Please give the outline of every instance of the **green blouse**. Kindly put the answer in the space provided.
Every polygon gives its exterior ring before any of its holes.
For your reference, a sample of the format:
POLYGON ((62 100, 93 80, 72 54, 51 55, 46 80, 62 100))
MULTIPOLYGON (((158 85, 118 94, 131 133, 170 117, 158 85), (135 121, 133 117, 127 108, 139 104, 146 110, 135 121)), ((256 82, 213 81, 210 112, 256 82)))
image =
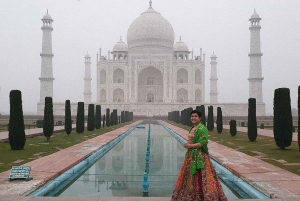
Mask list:
MULTIPOLYGON (((194 148, 189 150, 187 150, 191 152, 191 174, 195 174, 197 169, 202 169, 204 165, 203 162, 202 152, 206 152, 204 153, 208 154, 208 149, 207 145, 208 141, 208 132, 206 127, 200 122, 197 127, 195 133, 193 140, 193 143, 199 143, 201 144, 201 148, 194 148)), ((191 128, 192 129, 194 126, 191 128)))

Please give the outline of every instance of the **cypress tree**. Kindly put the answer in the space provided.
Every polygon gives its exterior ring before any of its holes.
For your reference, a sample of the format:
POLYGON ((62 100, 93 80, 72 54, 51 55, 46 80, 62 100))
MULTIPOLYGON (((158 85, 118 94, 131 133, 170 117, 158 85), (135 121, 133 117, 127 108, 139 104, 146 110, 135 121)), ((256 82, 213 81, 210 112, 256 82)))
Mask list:
POLYGON ((236 136, 237 132, 236 125, 236 120, 230 120, 230 132, 231 136, 234 136, 232 137, 236 136))
POLYGON ((94 105, 95 104, 89 104, 88 107, 88 117, 87 130, 89 131, 93 131, 95 128, 95 117, 94 110, 95 112, 94 105))
POLYGON ((125 122, 126 122, 130 121, 129 116, 129 111, 125 111, 125 122))
POLYGON ((216 120, 217 126, 217 131, 218 133, 222 133, 223 127, 222 111, 221 107, 217 107, 217 122, 216 120))
POLYGON ((9 128, 9 133, 8 135, 9 139, 9 143, 12 150, 20 150, 24 149, 26 139, 25 135, 24 118, 23 116, 22 101, 21 91, 17 90, 12 90, 9 95, 10 101, 10 107, 9 128))
POLYGON ((191 113, 193 109, 194 108, 190 107, 186 109, 186 114, 187 124, 185 125, 189 126, 193 126, 192 122, 191 121, 191 113))
POLYGON ((85 122, 84 107, 84 102, 78 102, 77 114, 76 121, 76 132, 78 133, 82 133, 84 132, 85 122))
POLYGON ((109 127, 111 124, 110 120, 111 122, 110 114, 110 110, 108 107, 106 110, 106 120, 105 118, 106 122, 106 126, 109 127))
POLYGON ((96 112, 95 123, 95 127, 96 129, 100 129, 101 127, 101 106, 100 105, 96 105, 96 112))
POLYGON ((283 150, 287 147, 291 145, 292 139, 292 129, 293 125, 292 123, 291 104, 290 93, 290 89, 286 88, 279 88, 275 90, 274 95, 274 121, 273 126, 274 124, 274 138, 276 142, 276 145, 283 150))
POLYGON ((114 115, 112 111, 110 114, 110 125, 113 126, 114 124, 114 115))
POLYGON ((213 131, 214 127, 214 123, 213 112, 213 106, 209 106, 208 109, 208 115, 207 128, 209 131, 213 131))
POLYGON ((300 150, 300 86, 298 86, 298 140, 299 152, 300 150))
POLYGON ((257 128, 256 111, 256 99, 254 98, 249 98, 248 101, 248 127, 247 132, 249 141, 253 142, 256 141, 257 135, 257 128))
POLYGON ((65 123, 64 128, 65 126, 65 132, 69 135, 71 133, 72 129, 72 122, 71 115, 70 100, 66 100, 65 103, 65 123))
POLYGON ((117 109, 113 109, 113 125, 117 125, 118 124, 118 120, 117 109))
POLYGON ((102 124, 104 129, 106 122, 106 115, 104 113, 103 118, 103 123, 102 124))
POLYGON ((202 104, 200 107, 200 112, 202 113, 201 122, 206 126, 207 125, 206 122, 205 108, 204 104, 203 106, 202 104))
POLYGON ((45 97, 44 117, 43 124, 43 131, 45 138, 46 136, 47 142, 50 141, 50 137, 52 136, 54 128, 54 123, 53 108, 52 97, 45 97))

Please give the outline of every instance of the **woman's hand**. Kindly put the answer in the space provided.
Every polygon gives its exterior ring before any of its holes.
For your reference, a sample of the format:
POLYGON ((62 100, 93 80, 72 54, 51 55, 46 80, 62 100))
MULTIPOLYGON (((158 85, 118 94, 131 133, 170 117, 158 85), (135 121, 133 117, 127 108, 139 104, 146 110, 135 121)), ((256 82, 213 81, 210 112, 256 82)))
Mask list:
POLYGON ((191 145, 190 143, 186 143, 185 142, 184 147, 188 149, 191 148, 192 143, 191 145))

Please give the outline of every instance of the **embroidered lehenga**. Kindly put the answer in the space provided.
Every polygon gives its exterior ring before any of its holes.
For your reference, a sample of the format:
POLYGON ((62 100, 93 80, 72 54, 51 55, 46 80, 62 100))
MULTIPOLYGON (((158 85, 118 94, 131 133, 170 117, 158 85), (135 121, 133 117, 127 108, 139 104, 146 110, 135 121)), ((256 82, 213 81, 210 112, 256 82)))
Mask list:
POLYGON ((172 201, 228 201, 224 193, 221 185, 218 179, 217 175, 208 155, 208 150, 207 146, 208 140, 208 135, 206 127, 200 122, 194 130, 193 134, 193 127, 189 134, 189 139, 194 143, 201 143, 201 149, 188 149, 183 163, 179 172, 177 180, 174 188, 172 197, 172 201), (191 134, 193 137, 190 138, 191 134))

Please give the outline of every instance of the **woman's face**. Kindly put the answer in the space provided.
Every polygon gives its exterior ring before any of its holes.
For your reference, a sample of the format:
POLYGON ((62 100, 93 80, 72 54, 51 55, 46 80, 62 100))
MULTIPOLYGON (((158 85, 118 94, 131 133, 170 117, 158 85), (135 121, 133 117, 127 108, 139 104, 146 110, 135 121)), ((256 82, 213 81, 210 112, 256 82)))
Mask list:
POLYGON ((199 117, 197 113, 192 113, 191 116, 191 122, 194 124, 198 124, 200 122, 201 118, 202 117, 199 117))

